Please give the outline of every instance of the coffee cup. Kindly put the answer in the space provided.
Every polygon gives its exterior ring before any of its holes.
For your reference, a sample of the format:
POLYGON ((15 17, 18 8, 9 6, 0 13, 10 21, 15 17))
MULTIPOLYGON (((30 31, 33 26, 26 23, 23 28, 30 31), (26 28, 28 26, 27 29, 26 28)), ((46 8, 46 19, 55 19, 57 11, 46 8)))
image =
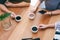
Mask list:
POLYGON ((16 21, 19 22, 21 21, 21 16, 19 15, 18 14, 15 18, 16 21))
POLYGON ((33 33, 37 33, 38 31, 38 30, 37 26, 32 26, 32 28, 31 29, 33 33))
POLYGON ((33 40, 40 40, 40 38, 33 38, 33 40))
POLYGON ((46 11, 45 10, 41 10, 41 11, 38 12, 42 14, 46 13, 46 11))
POLYGON ((35 14, 33 13, 29 13, 28 15, 29 19, 34 19, 35 18, 35 14))

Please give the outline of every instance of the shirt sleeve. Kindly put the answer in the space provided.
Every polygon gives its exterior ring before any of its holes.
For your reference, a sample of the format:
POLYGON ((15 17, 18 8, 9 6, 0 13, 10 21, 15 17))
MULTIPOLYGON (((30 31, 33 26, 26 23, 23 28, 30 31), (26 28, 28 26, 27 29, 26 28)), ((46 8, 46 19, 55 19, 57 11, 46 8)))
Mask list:
POLYGON ((56 30, 60 30, 60 21, 55 23, 55 28, 56 30))
POLYGON ((0 0, 0 4, 4 4, 6 1, 7 0, 2 0, 4 1, 0 0))
POLYGON ((40 0, 41 3, 46 0, 40 0))
POLYGON ((31 0, 30 5, 35 6, 38 0, 31 0))

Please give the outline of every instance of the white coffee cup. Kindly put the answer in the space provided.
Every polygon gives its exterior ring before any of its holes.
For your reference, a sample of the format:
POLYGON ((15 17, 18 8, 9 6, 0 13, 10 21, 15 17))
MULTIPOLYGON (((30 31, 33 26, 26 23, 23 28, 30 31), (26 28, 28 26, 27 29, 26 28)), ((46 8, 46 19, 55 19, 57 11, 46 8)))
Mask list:
POLYGON ((31 30, 32 32, 33 33, 37 33, 38 31, 38 27, 36 26, 32 26, 31 30))
POLYGON ((18 16, 15 16, 15 20, 18 22, 22 21, 21 20, 21 16, 20 15, 16 15, 18 16))
POLYGON ((29 19, 34 19, 35 18, 35 14, 31 13, 28 14, 29 19))

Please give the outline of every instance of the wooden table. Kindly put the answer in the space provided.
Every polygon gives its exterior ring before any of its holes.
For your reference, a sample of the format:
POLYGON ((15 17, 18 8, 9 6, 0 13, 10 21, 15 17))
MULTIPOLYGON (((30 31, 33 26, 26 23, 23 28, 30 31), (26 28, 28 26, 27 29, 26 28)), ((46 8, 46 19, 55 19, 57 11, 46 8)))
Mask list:
MULTIPOLYGON (((8 31, 4 31, 1 25, 1 20, 0 23, 0 40, 7 40, 13 31, 17 25, 18 23, 14 20, 10 18, 11 20, 12 25, 12 29, 8 31)), ((23 7, 25 8, 7 8, 10 10, 14 12, 18 15, 19 15, 23 16, 24 14, 22 13, 26 10, 27 10, 28 7, 23 7)), ((3 13, 5 12, 2 12, 0 9, 0 15, 3 13)), ((9 21, 9 20, 8 19, 8 21, 9 21)))
POLYGON ((0 40, 21 40, 23 38, 37 38, 38 37, 42 40, 53 40, 54 32, 55 32, 54 28, 50 28, 43 30, 38 31, 38 33, 34 34, 31 32, 31 26, 35 25, 39 25, 41 23, 46 24, 55 23, 55 22, 60 20, 60 18, 59 20, 60 15, 56 16, 54 16, 42 15, 37 12, 36 13, 36 18, 34 20, 30 20, 28 17, 29 8, 28 7, 24 8, 9 8, 9 10, 13 11, 18 14, 22 16, 22 21, 18 23, 17 23, 13 20, 11 21, 14 22, 14 25, 16 24, 16 25, 17 26, 13 26, 11 30, 6 32, 7 31, 2 31, 1 27, 0 30, 1 28, 0 33, 0 40))

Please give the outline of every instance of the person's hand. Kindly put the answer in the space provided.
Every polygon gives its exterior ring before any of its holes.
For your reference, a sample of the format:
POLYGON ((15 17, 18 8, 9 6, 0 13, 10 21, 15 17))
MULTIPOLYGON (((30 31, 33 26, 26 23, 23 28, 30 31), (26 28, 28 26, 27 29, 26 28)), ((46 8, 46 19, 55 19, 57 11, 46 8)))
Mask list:
POLYGON ((35 12, 36 8, 34 6, 30 6, 29 9, 30 12, 35 12))
POLYGON ((16 14, 13 12, 11 12, 11 17, 14 18, 15 18, 16 14))
POLYGON ((43 14, 45 15, 51 15, 51 12, 47 12, 45 13, 43 14))
POLYGON ((39 31, 41 29, 46 29, 48 26, 44 24, 40 24, 38 27, 39 31))
POLYGON ((6 2, 5 5, 8 6, 12 6, 14 4, 10 2, 6 2))

